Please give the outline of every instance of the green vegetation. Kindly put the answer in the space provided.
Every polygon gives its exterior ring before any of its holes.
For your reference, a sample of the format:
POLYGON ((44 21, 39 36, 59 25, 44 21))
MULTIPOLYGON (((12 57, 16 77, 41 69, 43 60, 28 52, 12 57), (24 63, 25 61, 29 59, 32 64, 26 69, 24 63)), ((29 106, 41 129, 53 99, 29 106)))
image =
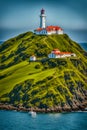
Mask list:
POLYGON ((85 100, 86 100, 87 88, 87 52, 86 52, 75 42, 70 39, 66 34, 62 35, 39 36, 36 35, 31 32, 27 32, 9 40, 0 45, 0 98, 0 102, 13 104, 14 105, 18 106, 20 105, 28 107, 33 107, 46 108, 56 106, 64 106, 66 105, 71 107, 76 105, 85 100), (67 51, 75 53, 78 56, 69 58, 53 59, 48 59, 47 56, 54 48, 59 48, 60 51, 67 51), (38 59, 38 61, 34 62, 29 62, 29 57, 34 54, 38 59))

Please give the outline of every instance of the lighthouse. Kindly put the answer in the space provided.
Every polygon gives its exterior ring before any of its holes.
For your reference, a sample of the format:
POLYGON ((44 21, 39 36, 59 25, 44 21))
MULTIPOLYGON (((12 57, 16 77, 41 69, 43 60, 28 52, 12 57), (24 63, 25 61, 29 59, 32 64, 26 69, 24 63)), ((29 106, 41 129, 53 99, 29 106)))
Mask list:
POLYGON ((40 12, 40 25, 38 29, 37 27, 34 31, 35 34, 40 35, 47 35, 56 34, 60 35, 63 34, 63 29, 61 27, 57 26, 51 26, 53 25, 49 26, 46 26, 46 19, 45 10, 42 8, 40 12))
POLYGON ((45 10, 43 9, 41 10, 40 19, 40 28, 46 28, 46 19, 45 10))

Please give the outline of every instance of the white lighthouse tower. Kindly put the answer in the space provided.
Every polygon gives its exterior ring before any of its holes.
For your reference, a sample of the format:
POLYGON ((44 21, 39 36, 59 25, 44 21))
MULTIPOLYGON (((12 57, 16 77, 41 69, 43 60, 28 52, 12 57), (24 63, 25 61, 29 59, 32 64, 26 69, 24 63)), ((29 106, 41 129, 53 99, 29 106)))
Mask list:
POLYGON ((40 19, 40 28, 46 28, 46 19, 45 10, 43 9, 41 10, 40 19))

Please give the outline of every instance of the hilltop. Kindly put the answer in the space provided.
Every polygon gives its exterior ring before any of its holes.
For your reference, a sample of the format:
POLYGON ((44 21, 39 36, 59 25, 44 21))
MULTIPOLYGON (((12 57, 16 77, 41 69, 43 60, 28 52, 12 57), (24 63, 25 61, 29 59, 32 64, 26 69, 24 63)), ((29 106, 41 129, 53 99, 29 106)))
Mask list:
POLYGON ((2 44, 0 46, 0 97, 0 101, 1 103, 5 103, 12 104, 17 107, 21 106, 24 107, 29 108, 33 107, 34 109, 38 108, 43 109, 41 108, 48 109, 68 109, 78 109, 82 106, 80 105, 87 101, 87 52, 81 48, 81 46, 75 42, 71 40, 67 34, 59 35, 42 36, 36 35, 31 32, 27 32, 25 33, 20 35, 16 37, 10 39, 6 41, 2 44), (48 54, 55 48, 57 48, 61 51, 71 52, 76 54, 76 57, 67 58, 53 59, 49 59, 47 58, 48 54), (38 61, 29 63, 29 57, 34 54, 37 57, 38 61))

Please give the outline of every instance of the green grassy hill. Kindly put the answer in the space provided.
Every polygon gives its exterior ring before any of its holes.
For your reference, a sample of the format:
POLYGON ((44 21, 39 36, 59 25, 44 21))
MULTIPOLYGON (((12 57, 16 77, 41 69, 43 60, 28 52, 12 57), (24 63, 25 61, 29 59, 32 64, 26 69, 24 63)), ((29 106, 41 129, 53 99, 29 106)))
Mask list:
POLYGON ((27 107, 49 108, 56 107, 65 107, 63 106, 72 107, 76 107, 81 103, 82 103, 87 100, 87 52, 84 51, 80 46, 80 45, 70 39, 66 34, 62 35, 61 35, 39 36, 34 34, 31 32, 27 32, 9 40, 0 45, 0 102, 12 104, 17 106, 21 105, 27 107), (69 58, 53 59, 47 59, 47 55, 55 48, 57 48, 61 51, 67 51, 75 53, 78 56, 69 58), (34 54, 38 59, 38 61, 29 63, 29 57, 34 54))

